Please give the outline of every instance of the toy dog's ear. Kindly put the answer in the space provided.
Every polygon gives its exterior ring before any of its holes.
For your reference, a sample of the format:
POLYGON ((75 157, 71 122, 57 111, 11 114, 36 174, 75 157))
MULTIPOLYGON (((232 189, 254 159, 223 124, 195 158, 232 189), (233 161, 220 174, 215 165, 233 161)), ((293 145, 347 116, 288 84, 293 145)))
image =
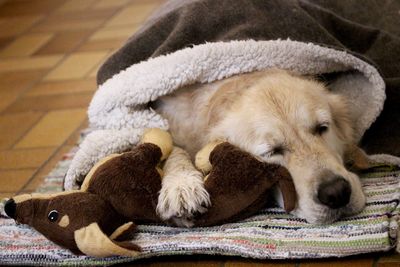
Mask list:
POLYGON ((281 190, 284 203, 284 208, 287 213, 288 213, 295 209, 297 200, 297 195, 295 187, 291 176, 289 172, 285 168, 281 167, 280 167, 276 170, 275 174, 278 178, 278 184, 281 190))
POLYGON ((224 141, 218 140, 213 142, 209 143, 205 146, 198 152, 197 153, 195 157, 195 164, 196 168, 197 168, 205 174, 209 173, 212 169, 212 165, 210 161, 210 156, 211 152, 215 149, 215 147, 222 143, 224 141))
POLYGON ((162 155, 161 160, 165 160, 169 155, 171 152, 173 147, 173 143, 171 135, 168 132, 158 128, 152 128, 145 130, 140 143, 151 143, 156 145, 161 148, 162 155))
MULTIPOLYGON (((138 255, 141 250, 140 247, 136 245, 129 242, 125 242, 115 241, 105 235, 102 231, 97 223, 94 223, 75 231, 74 236, 77 246, 81 252, 87 255, 95 257, 122 256, 130 256, 130 257, 138 255)), ((124 231, 118 231, 120 226, 113 234, 115 238, 116 238, 125 232, 129 227, 124 231)), ((124 228, 125 225, 121 226, 124 228)))

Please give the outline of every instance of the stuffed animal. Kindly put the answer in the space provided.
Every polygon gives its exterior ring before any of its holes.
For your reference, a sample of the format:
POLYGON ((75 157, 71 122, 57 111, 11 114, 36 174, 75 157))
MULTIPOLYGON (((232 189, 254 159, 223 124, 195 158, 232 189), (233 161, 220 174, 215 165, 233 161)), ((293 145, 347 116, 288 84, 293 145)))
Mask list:
MULTIPOLYGON (((157 129, 152 129, 145 134, 140 145, 126 153, 111 155, 97 163, 86 177, 80 190, 50 194, 26 194, 17 196, 7 201, 4 211, 19 223, 28 224, 57 244, 71 250, 74 254, 84 254, 96 257, 103 257, 115 255, 134 256, 140 253, 140 247, 129 241, 134 238, 136 222, 161 222, 156 212, 158 194, 161 188, 162 173, 159 167, 160 162, 170 154, 173 148, 171 136, 167 132, 157 129)), ((205 147, 195 161, 204 171, 212 167, 205 181, 205 186, 210 195, 212 205, 206 213, 198 216, 195 221, 195 226, 208 226, 245 217, 259 210, 267 202, 269 189, 276 184, 282 189, 285 203, 285 209, 289 211, 294 208, 296 195, 291 178, 286 169, 278 165, 262 163, 248 153, 244 152, 228 143, 221 143, 205 147)))

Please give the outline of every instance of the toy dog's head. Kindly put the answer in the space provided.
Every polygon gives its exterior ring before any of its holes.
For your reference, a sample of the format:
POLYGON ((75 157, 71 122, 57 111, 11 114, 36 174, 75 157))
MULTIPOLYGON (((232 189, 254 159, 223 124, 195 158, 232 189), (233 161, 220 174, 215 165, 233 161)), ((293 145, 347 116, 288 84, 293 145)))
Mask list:
POLYGON ((143 136, 141 145, 135 147, 127 153, 110 155, 98 162, 87 175, 80 190, 50 194, 26 194, 17 196, 7 201, 4 208, 7 215, 15 219, 19 223, 30 225, 49 239, 59 245, 69 249, 74 253, 100 257, 116 255, 127 256, 137 255, 141 248, 125 240, 131 240, 136 226, 128 220, 156 220, 155 206, 157 201, 158 192, 161 187, 161 178, 157 165, 159 161, 167 157, 172 149, 172 138, 168 133, 159 129, 149 129, 143 136))
POLYGON ((50 240, 64 247, 69 249, 76 254, 84 254, 101 257, 115 255, 120 255, 131 256, 137 254, 140 248, 132 243, 124 242, 118 242, 122 239, 127 240, 134 231, 135 225, 131 222, 127 223, 125 219, 115 212, 112 206, 106 201, 94 194, 78 191, 72 191, 56 194, 26 194, 17 196, 7 201, 4 208, 7 215, 16 220, 16 222, 30 225, 45 236, 50 240))

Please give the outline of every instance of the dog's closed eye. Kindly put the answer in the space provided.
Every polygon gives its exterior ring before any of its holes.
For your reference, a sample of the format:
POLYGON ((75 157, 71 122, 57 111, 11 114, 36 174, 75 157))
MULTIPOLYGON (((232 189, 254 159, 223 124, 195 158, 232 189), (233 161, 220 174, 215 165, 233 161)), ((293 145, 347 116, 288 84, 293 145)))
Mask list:
POLYGON ((314 129, 314 133, 317 135, 322 135, 328 131, 329 129, 329 123, 325 123, 327 122, 318 124, 317 125, 314 129))
POLYGON ((260 151, 259 155, 264 158, 266 158, 274 156, 279 156, 283 155, 285 150, 283 146, 277 145, 279 146, 261 145, 259 146, 267 148, 262 151, 260 151))

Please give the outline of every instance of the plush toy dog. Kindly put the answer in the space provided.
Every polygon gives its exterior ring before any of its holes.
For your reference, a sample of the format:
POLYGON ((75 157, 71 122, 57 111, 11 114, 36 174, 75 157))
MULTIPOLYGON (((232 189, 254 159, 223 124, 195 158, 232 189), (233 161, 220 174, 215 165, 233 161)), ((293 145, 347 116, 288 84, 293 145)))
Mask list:
MULTIPOLYGON (((152 129, 145 134, 141 144, 127 153, 111 155, 96 164, 86 177, 80 190, 50 194, 26 194, 17 196, 7 201, 4 211, 19 223, 28 224, 57 244, 69 249, 76 254, 84 254, 97 257, 104 257, 113 255, 132 256, 140 253, 140 247, 128 241, 132 239, 135 232, 135 222, 161 222, 156 213, 156 209, 162 176, 161 171, 158 167, 159 163, 169 155, 173 149, 171 136, 167 132, 157 129, 152 129)), ((268 199, 268 191, 274 184, 278 184, 282 191, 285 203, 285 208, 288 212, 294 208, 296 195, 290 175, 285 168, 277 165, 262 163, 249 154, 227 143, 213 145, 211 154, 207 157, 209 150, 204 148, 196 163, 202 166, 212 166, 210 174, 206 177, 205 186, 210 195, 212 205, 207 212, 196 218, 195 226, 208 226, 245 217, 259 210, 268 199)))

